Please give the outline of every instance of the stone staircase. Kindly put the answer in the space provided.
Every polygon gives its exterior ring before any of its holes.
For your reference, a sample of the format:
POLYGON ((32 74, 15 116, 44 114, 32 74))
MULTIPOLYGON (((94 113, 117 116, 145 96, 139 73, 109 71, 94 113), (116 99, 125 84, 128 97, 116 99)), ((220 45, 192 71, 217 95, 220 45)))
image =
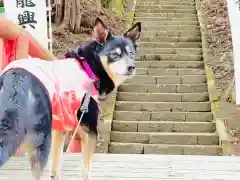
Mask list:
POLYGON ((137 63, 137 75, 123 85, 119 87, 110 137, 109 152, 114 153, 158 154, 210 155, 218 155, 220 151, 218 144, 218 137, 215 131, 215 125, 211 111, 211 107, 207 90, 207 81, 203 64, 201 44, 201 37, 199 25, 196 12, 194 0, 174 0, 170 1, 164 0, 138 0, 136 10, 136 20, 143 22, 143 34, 141 39, 139 55, 137 63))

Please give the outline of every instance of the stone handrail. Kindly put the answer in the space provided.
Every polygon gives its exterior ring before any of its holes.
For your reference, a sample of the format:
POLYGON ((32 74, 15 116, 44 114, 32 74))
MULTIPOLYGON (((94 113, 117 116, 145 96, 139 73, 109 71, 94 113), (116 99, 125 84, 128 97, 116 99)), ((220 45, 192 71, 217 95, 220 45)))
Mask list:
POLYGON ((213 115, 213 119, 215 120, 216 126, 216 130, 219 137, 219 143, 222 148, 222 154, 225 155, 231 155, 231 147, 229 137, 225 123, 225 122, 220 116, 220 105, 219 100, 220 98, 217 92, 217 91, 214 80, 214 76, 213 71, 210 65, 207 64, 209 57, 206 52, 206 34, 204 31, 204 25, 202 24, 203 20, 203 12, 201 9, 201 2, 200 0, 196 0, 196 5, 197 15, 199 20, 201 33, 202 41, 202 50, 204 62, 204 66, 207 78, 208 89, 209 97, 211 104, 211 108, 213 115))

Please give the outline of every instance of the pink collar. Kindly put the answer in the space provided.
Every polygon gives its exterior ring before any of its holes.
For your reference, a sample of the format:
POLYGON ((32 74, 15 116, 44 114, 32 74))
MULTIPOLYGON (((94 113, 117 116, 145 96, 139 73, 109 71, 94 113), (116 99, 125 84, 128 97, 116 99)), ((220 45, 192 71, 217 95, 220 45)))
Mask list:
POLYGON ((80 57, 79 60, 81 63, 83 67, 83 68, 87 74, 93 81, 96 88, 99 89, 96 87, 99 87, 99 81, 100 79, 95 75, 90 67, 86 61, 84 57, 80 57))

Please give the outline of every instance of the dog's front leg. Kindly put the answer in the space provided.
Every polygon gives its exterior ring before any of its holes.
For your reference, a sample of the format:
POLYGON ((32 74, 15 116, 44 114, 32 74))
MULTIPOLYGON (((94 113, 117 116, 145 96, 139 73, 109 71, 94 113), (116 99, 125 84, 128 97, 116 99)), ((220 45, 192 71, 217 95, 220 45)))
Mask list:
POLYGON ((57 173, 61 170, 59 169, 60 167, 62 162, 61 161, 62 156, 63 152, 64 143, 65 139, 65 133, 60 131, 57 131, 53 130, 52 133, 52 139, 51 152, 52 162, 50 172, 50 179, 52 180, 56 180, 56 177, 58 180, 57 173))
POLYGON ((42 173, 40 165, 38 160, 37 159, 36 150, 33 146, 29 144, 26 144, 21 147, 23 148, 25 152, 27 152, 29 159, 29 161, 33 177, 34 180, 40 180, 41 173, 42 173))
POLYGON ((83 167, 82 171, 83 175, 83 180, 91 180, 91 166, 93 155, 95 151, 96 147, 97 137, 95 134, 91 134, 83 130, 81 126, 79 129, 80 136, 81 135, 83 151, 83 167))

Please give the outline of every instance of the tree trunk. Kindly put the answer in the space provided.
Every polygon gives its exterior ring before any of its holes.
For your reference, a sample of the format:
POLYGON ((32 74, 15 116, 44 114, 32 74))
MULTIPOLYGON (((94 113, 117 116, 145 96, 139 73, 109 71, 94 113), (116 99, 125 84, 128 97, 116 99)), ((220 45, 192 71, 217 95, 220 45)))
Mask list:
POLYGON ((83 7, 81 7, 81 4, 79 0, 76 0, 76 15, 75 26, 74 33, 80 33, 81 27, 82 13, 83 7))
MULTIPOLYGON (((56 31, 62 32, 61 31, 65 28, 69 28, 69 30, 73 33, 80 33, 81 29, 81 26, 83 9, 82 5, 81 0, 54 0, 56 5, 56 11, 55 22, 57 26, 56 31)), ((97 13, 100 14, 105 12, 101 12, 102 4, 101 0, 94 0, 96 3, 97 13)), ((90 1, 92 0, 88 0, 90 1)))
POLYGON ((72 0, 65 0, 64 11, 64 15, 63 19, 62 26, 64 26, 64 27, 69 25, 70 21, 71 13, 71 1, 74 1, 72 0))
POLYGON ((65 0, 56 0, 56 13, 55 22, 57 25, 61 25, 60 24, 62 21, 64 13, 64 6, 65 0))
POLYGON ((74 33, 80 33, 82 15, 82 11, 81 0, 57 0, 56 7, 56 21, 55 21, 58 27, 57 26, 57 31, 62 31, 65 27, 69 28, 70 31, 74 33))
POLYGON ((71 16, 70 19, 69 26, 70 24, 70 31, 73 32, 74 32, 76 19, 76 5, 77 1, 80 1, 78 0, 72 0, 70 16, 71 16))

